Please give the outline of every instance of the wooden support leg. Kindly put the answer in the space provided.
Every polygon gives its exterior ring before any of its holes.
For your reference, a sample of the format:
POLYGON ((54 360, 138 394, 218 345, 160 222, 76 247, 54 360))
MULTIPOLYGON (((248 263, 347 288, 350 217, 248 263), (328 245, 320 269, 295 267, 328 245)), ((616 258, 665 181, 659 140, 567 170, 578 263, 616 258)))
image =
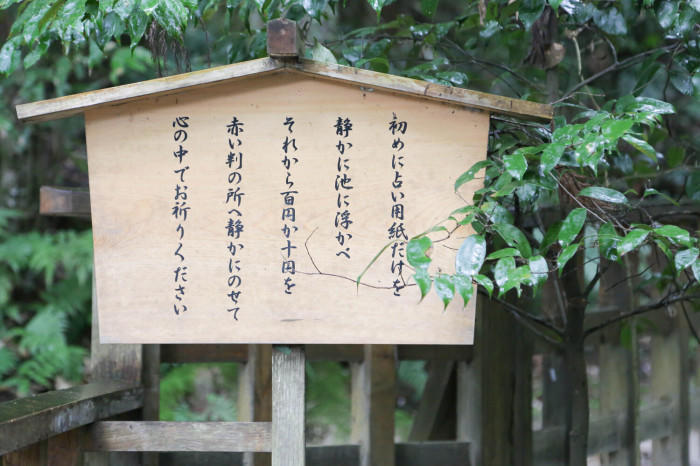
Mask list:
POLYGON ((394 466, 395 462, 394 429, 394 416, 396 397, 396 366, 395 347, 390 345, 364 345, 364 362, 352 364, 352 440, 360 445, 360 466, 394 466))
POLYGON ((306 449, 305 440, 305 356, 303 347, 297 346, 288 351, 274 350, 272 356, 272 466, 304 466, 306 449))
MULTIPOLYGON (((110 380, 133 384, 135 386, 141 384, 142 368, 142 345, 132 344, 100 344, 99 339, 98 314, 98 305, 94 277, 93 280, 92 319, 91 356, 88 378, 90 382, 110 380)), ((113 462, 119 461, 119 464, 127 466, 140 464, 140 453, 97 453, 85 453, 84 461, 86 466, 106 466, 113 462)))
POLYGON ((453 370, 455 365, 454 361, 432 361, 428 373, 428 377, 418 409, 414 419, 409 437, 409 441, 425 441, 433 439, 431 434, 438 429, 439 411, 445 397, 448 392, 448 386, 452 377, 453 370))
POLYGON ((47 442, 43 441, 15 451, 2 456, 2 466, 43 466, 47 465, 47 442))
MULTIPOLYGON (((268 422, 272 420, 271 368, 272 350, 271 345, 248 345, 248 360, 239 375, 238 414, 237 420, 252 422, 264 421, 268 422)), ((270 466, 270 453, 256 453, 246 452, 244 456, 244 466, 270 466)))
MULTIPOLYGON (((148 421, 159 421, 159 409, 160 359, 160 345, 154 344, 143 345, 143 369, 142 378, 144 389, 143 416, 143 420, 148 421)), ((159 462, 159 455, 157 452, 143 453, 143 462, 144 466, 158 466, 159 462)))

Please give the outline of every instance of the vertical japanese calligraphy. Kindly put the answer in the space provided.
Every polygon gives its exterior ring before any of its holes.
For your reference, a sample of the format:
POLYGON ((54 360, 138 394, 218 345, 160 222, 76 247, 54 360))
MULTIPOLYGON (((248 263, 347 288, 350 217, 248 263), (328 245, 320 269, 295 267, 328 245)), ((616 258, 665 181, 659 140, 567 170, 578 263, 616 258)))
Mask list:
POLYGON ((239 254, 244 248, 241 237, 244 230, 243 216, 241 207, 245 194, 242 190, 243 172, 243 163, 244 155, 242 151, 244 123, 234 116, 226 126, 227 140, 227 154, 224 162, 228 169, 227 188, 225 199, 225 206, 228 217, 225 227, 227 236, 227 250, 228 276, 227 280, 228 290, 227 296, 230 301, 227 311, 232 313, 234 320, 238 321, 238 313, 240 309, 241 289, 242 281, 239 254))
POLYGON ((288 131, 282 144, 283 155, 281 162, 285 170, 285 190, 280 193, 283 199, 283 204, 281 212, 282 230, 283 235, 282 258, 281 271, 283 275, 284 294, 292 295, 292 290, 296 285, 293 278, 296 272, 296 262, 294 258, 293 250, 297 248, 293 242, 295 234, 298 230, 296 224, 296 216, 295 197, 299 192, 294 189, 294 183, 292 174, 294 166, 299 163, 299 159, 295 156, 298 149, 296 142, 296 138, 292 137, 294 133, 293 127, 295 123, 293 117, 286 117, 283 125, 288 131))
POLYGON ((338 116, 334 126, 336 135, 339 136, 338 141, 335 147, 338 155, 336 167, 337 169, 334 185, 335 192, 337 197, 336 202, 337 210, 335 216, 334 225, 337 230, 336 239, 339 246, 336 256, 350 259, 350 241, 352 237, 350 230, 350 226, 353 222, 351 218, 350 205, 350 190, 354 189, 351 183, 351 179, 348 174, 350 169, 350 150, 353 146, 352 142, 348 139, 352 128, 352 124, 351 119, 338 116))
POLYGON ((393 296, 400 296, 401 290, 407 286, 402 275, 404 262, 406 242, 408 238, 405 230, 404 217, 404 198, 402 169, 404 165, 404 157, 402 153, 405 147, 405 142, 401 139, 401 135, 405 135, 407 128, 407 121, 399 121, 395 112, 388 125, 388 130, 393 135, 391 167, 393 173, 391 187, 391 197, 392 205, 390 214, 392 223, 388 230, 388 239, 392 241, 391 250, 391 272, 393 276, 393 296))
POLYGON ((177 168, 173 171, 177 175, 174 190, 173 204, 170 212, 177 225, 175 229, 177 244, 174 253, 176 266, 173 271, 174 291, 173 311, 177 316, 189 310, 185 302, 187 275, 187 268, 183 244, 185 233, 185 226, 190 208, 187 204, 188 196, 185 174, 190 167, 185 163, 188 152, 184 145, 188 138, 189 116, 178 116, 172 121, 173 133, 173 138, 176 148, 172 153, 177 162, 177 168))

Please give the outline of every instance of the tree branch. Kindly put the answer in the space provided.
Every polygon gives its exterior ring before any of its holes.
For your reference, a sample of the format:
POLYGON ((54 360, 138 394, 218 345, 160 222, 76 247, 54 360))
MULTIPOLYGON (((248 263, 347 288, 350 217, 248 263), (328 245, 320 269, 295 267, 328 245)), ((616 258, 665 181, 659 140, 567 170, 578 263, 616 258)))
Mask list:
POLYGON ((639 315, 647 312, 668 306, 677 302, 689 301, 695 299, 700 299, 700 294, 682 295, 687 288, 686 286, 684 289, 677 293, 669 294, 658 302, 640 307, 634 310, 611 318, 598 325, 590 328, 585 331, 584 338, 608 326, 633 316, 639 315))
POLYGON ((552 337, 538 328, 538 325, 553 333, 562 339, 563 332, 546 320, 528 313, 520 308, 506 301, 496 297, 489 296, 487 291, 480 286, 478 289, 478 293, 502 305, 505 310, 512 314, 515 319, 521 324, 530 330, 539 337, 556 347, 561 347, 561 341, 552 337))
POLYGON ((640 53, 619 62, 615 63, 587 78, 575 85, 566 92, 564 96, 551 103, 554 104, 559 103, 566 100, 574 93, 583 87, 605 75, 610 72, 620 69, 622 69, 635 64, 639 60, 660 51, 667 51, 674 48, 678 45, 674 43, 670 45, 660 47, 640 53))

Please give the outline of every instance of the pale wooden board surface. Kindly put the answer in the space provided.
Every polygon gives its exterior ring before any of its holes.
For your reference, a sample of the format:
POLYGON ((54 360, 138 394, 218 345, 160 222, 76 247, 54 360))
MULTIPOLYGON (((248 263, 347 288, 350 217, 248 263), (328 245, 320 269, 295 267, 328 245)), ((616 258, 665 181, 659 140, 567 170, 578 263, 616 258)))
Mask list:
MULTIPOLYGON (((291 74, 283 73, 90 111, 86 115, 90 183, 101 340, 106 343, 334 343, 471 344, 473 340, 474 302, 463 311, 459 297, 444 311, 434 291, 420 305, 417 286, 403 288, 401 298, 393 296, 389 254, 385 253, 372 267, 357 290, 354 280, 386 242, 391 210, 393 137, 388 128, 393 112, 408 123, 404 150, 403 185, 406 227, 409 238, 445 219, 453 209, 465 204, 452 190, 456 177, 486 154, 488 114, 440 103, 379 92, 367 92, 355 87, 291 74), (240 136, 244 157, 241 210, 245 227, 239 241, 246 247, 237 253, 243 281, 237 322, 229 311, 227 213, 226 208, 228 136, 225 125, 235 116, 246 124, 240 136), (173 118, 182 115, 190 116, 186 155, 189 210, 183 246, 188 270, 186 292, 187 312, 175 316, 173 271, 181 261, 173 255, 178 244, 177 221, 171 215, 178 162, 173 156, 173 118), (282 164, 282 142, 289 133, 283 123, 286 116, 293 116, 299 163, 291 169, 295 187, 298 231, 292 235, 297 271, 291 297, 283 293, 281 211, 286 172, 282 164), (351 260, 339 257, 334 220, 336 212, 337 136, 333 127, 338 115, 352 119, 350 162, 351 260), (318 275, 311 258, 325 275, 318 275)), ((433 249, 433 271, 453 272, 455 251, 468 231, 459 231, 433 249)), ((459 192, 467 200, 482 181, 476 180, 459 192)), ((410 281, 411 270, 406 266, 403 276, 410 281)))

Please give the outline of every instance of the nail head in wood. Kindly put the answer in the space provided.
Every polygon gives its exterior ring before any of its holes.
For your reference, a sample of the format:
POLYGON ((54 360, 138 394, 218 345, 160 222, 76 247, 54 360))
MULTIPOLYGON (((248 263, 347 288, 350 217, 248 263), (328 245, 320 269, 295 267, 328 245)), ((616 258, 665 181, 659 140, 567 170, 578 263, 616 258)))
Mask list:
POLYGON ((268 55, 273 58, 297 58, 301 55, 302 43, 298 28, 296 22, 288 19, 281 18, 267 22, 267 47, 268 55))

